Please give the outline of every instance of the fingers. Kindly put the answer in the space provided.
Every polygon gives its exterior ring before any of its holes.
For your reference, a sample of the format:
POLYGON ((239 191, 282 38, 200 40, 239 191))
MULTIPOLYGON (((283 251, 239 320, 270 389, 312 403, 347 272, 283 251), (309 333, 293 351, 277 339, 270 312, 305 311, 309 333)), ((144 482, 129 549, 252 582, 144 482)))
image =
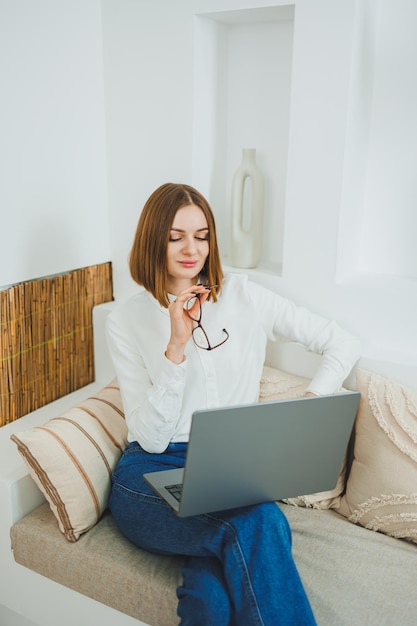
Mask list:
POLYGON ((170 303, 168 308, 171 322, 171 334, 166 353, 167 358, 176 362, 180 362, 178 359, 183 356, 185 345, 190 338, 195 327, 201 318, 201 307, 207 299, 213 286, 206 286, 199 284, 189 287, 178 294, 176 300, 170 303), (185 304, 191 299, 190 306, 185 304))
POLYGON ((193 285, 179 293, 175 301, 171 303, 169 308, 173 307, 177 308, 184 307, 185 303, 192 298, 196 296, 199 298, 201 305, 205 302, 209 296, 211 289, 215 286, 208 286, 197 284, 198 285, 193 285))

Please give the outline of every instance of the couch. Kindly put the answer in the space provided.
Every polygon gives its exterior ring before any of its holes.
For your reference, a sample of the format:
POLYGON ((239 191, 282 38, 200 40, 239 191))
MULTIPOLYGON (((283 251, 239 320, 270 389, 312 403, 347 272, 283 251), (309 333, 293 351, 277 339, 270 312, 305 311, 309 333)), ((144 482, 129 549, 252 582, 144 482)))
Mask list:
MULTIPOLYGON (((105 319, 113 303, 107 303, 94 309, 96 382, 0 429, 0 540, 1 560, 0 583, 0 624, 7 626, 106 625, 167 626, 178 624, 176 590, 180 577, 181 558, 155 555, 139 550, 121 536, 106 508, 110 472, 123 448, 125 435, 119 390, 103 339, 105 319), (76 476, 71 476, 70 464, 62 461, 62 447, 68 460, 76 447, 82 459, 83 450, 76 437, 83 438, 91 427, 97 453, 80 462, 76 476), (59 471, 42 465, 47 447, 49 457, 56 455, 59 471), (102 443, 96 425, 107 434, 111 431, 111 445, 102 443), (68 423, 77 425, 75 438, 66 431, 68 423), (80 498, 85 509, 80 516, 80 498), (46 430, 52 438, 44 440, 46 430)), ((319 626, 394 625, 415 625, 417 618, 417 598, 415 592, 417 577, 417 404, 417 368, 361 359, 345 386, 360 389, 362 396, 356 427, 356 435, 334 490, 319 494, 305 494, 277 504, 287 517, 292 528, 294 557, 319 626)), ((301 395, 318 357, 307 354, 298 346, 283 344, 268 354, 269 363, 264 372, 259 401, 301 395)))

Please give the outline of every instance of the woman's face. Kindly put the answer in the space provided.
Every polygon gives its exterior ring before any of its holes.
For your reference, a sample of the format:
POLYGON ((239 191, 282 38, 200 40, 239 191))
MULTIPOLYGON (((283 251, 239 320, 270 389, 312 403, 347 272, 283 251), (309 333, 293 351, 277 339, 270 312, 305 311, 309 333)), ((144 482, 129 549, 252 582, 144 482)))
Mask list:
POLYGON ((197 205, 192 204, 180 208, 175 215, 171 228, 167 252, 168 290, 175 295, 180 291, 195 283, 198 276, 203 268, 209 253, 209 233, 207 221, 202 210, 197 205))

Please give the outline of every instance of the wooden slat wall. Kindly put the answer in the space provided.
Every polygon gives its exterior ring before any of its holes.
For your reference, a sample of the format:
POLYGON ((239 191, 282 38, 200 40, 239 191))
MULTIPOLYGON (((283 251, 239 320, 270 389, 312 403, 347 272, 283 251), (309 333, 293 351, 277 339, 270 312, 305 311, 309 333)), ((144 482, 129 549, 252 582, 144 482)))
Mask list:
POLYGON ((94 369, 92 309, 95 305, 112 300, 112 277, 111 262, 76 270, 60 275, 35 280, 15 285, 0 293, 0 427, 36 409, 93 381, 94 369))

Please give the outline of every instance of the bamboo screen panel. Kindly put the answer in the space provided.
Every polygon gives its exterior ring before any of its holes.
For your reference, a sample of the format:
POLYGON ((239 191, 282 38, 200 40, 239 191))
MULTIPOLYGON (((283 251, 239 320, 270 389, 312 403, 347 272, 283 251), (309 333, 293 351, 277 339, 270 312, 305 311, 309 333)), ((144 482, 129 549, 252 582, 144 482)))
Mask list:
POLYGON ((0 292, 0 427, 36 409, 93 381, 94 373, 92 310, 95 305, 112 300, 112 283, 111 262, 75 270, 65 274, 21 283, 0 292))

